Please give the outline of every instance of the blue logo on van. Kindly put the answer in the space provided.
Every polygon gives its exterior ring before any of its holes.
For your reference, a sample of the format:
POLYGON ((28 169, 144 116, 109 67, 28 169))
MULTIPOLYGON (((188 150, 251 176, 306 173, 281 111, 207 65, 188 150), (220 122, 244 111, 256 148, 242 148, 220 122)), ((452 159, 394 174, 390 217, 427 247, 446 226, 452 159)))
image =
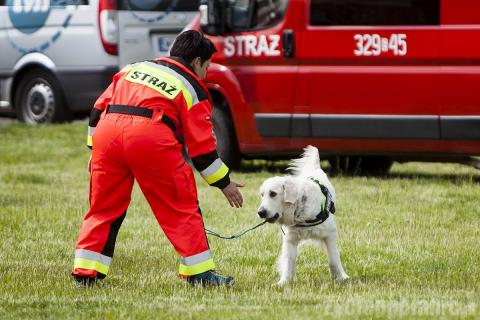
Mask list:
POLYGON ((153 17, 149 15, 150 16, 144 16, 134 11, 139 9, 145 11, 159 11, 155 9, 161 6, 167 1, 163 0, 127 0, 126 3, 129 10, 134 17, 138 20, 144 23, 154 23, 159 21, 163 19, 171 13, 177 6, 178 0, 166 0, 171 2, 161 11, 161 13, 153 17))
POLYGON ((14 27, 21 32, 27 34, 34 33, 44 26, 50 12, 50 0, 7 0, 8 12, 11 21, 14 27))
POLYGON ((45 50, 58 40, 62 34, 64 29, 68 27, 73 14, 72 9, 66 10, 66 5, 73 5, 76 10, 82 0, 6 0, 10 20, 15 30, 25 35, 23 36, 17 36, 15 41, 11 34, 11 29, 7 27, 7 36, 12 47, 23 54, 31 52, 40 52, 45 50), (29 37, 44 27, 52 9, 64 11, 63 22, 59 23, 54 23, 57 27, 47 39, 39 43, 26 47, 18 43, 35 43, 36 38, 29 37))

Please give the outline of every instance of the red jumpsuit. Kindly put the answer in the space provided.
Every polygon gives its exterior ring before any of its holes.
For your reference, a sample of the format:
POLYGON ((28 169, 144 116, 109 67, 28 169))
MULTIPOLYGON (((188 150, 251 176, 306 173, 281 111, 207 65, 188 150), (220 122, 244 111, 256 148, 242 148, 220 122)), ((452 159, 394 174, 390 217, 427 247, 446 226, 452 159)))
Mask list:
POLYGON ((210 185, 223 188, 230 183, 229 170, 218 156, 212 125, 212 104, 207 90, 186 62, 178 58, 171 57, 137 63, 127 66, 114 76, 112 83, 96 102, 90 117, 88 143, 92 148, 90 195, 90 209, 84 218, 76 247, 73 275, 102 278, 106 276, 113 257, 116 238, 130 202, 133 183, 136 179, 156 218, 167 237, 181 257, 179 275, 185 277, 204 272, 215 268, 205 233, 203 222, 198 205, 196 187, 192 170, 185 162, 182 155, 182 144, 178 141, 183 139, 195 167, 210 185))

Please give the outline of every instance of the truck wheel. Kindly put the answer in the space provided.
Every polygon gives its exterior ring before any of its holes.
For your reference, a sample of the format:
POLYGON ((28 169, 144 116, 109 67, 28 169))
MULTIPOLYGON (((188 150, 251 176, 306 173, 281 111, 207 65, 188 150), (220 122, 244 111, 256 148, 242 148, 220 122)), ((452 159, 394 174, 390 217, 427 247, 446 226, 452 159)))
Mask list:
POLYGON ((15 94, 15 108, 17 117, 20 121, 32 124, 38 124, 68 121, 71 117, 70 111, 67 108, 58 81, 54 76, 47 72, 39 69, 34 69, 26 73, 20 81, 15 94))
POLYGON ((390 158, 382 156, 338 156, 333 158, 329 159, 331 169, 330 174, 335 175, 343 174, 346 175, 359 175, 374 176, 383 175, 387 174, 393 163, 393 162, 390 158))
POLYGON ((227 112, 218 107, 215 102, 213 109, 213 127, 217 145, 217 150, 221 159, 223 160, 230 169, 239 169, 241 161, 241 157, 236 140, 233 125, 231 120, 227 112))
POLYGON ((328 160, 330 165, 330 175, 354 175, 360 173, 360 162, 361 158, 358 156, 336 156, 328 160))
POLYGON ((361 174, 364 175, 379 176, 387 174, 392 166, 393 162, 389 157, 381 156, 362 156, 361 162, 360 164, 361 174))

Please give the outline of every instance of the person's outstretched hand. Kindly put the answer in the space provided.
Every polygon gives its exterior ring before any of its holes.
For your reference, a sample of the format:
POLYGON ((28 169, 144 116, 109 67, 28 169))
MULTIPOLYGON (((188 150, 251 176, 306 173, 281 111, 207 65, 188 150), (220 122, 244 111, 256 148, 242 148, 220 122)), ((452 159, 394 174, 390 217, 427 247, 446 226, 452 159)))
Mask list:
POLYGON ((229 185, 222 189, 222 191, 225 197, 228 201, 232 207, 240 208, 243 204, 243 198, 241 193, 239 189, 237 188, 245 186, 243 184, 237 183, 233 181, 231 181, 229 185))

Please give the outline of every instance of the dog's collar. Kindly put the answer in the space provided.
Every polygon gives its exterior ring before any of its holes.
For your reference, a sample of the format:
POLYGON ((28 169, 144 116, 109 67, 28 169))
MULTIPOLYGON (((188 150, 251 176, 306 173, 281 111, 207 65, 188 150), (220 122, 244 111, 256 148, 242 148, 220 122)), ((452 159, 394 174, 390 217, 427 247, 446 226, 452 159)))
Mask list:
POLYGON ((330 213, 333 214, 335 213, 335 205, 333 201, 330 193, 326 187, 320 183, 316 178, 310 177, 309 179, 315 183, 319 186, 321 191, 325 198, 325 202, 321 210, 314 219, 307 220, 303 223, 299 223, 294 225, 294 227, 310 227, 322 224, 322 223, 328 219, 330 213))

